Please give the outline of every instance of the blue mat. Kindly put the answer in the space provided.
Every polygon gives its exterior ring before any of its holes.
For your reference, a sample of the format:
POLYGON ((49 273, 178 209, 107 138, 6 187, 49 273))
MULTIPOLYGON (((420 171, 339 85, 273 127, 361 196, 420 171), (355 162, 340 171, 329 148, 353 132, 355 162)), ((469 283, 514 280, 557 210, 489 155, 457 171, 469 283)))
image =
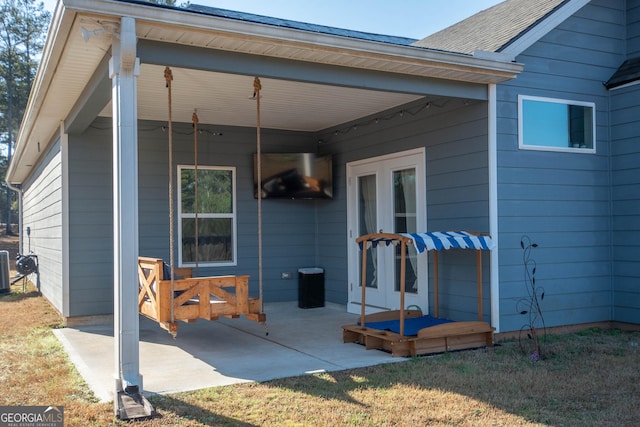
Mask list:
MULTIPOLYGON (((414 318, 406 318, 404 322, 404 336, 413 336, 417 335, 419 330, 424 328, 452 322, 454 321, 451 320, 431 317, 430 315, 414 318)), ((374 329, 392 331, 390 332, 400 333, 400 320, 390 320, 389 321, 369 322, 365 323, 366 327, 374 329)))

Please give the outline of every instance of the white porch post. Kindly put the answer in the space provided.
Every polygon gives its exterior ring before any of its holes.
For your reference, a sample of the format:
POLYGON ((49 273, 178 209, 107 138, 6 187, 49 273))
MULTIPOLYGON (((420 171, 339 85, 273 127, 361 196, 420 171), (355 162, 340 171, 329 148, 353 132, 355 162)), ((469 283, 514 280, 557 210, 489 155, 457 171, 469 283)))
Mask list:
POLYGON ((488 154, 489 184, 489 219, 490 235, 495 244, 490 254, 490 285, 491 293, 490 297, 491 305, 491 324, 496 330, 496 332, 500 332, 500 307, 499 268, 498 209, 498 192, 497 169, 497 92, 495 83, 488 85, 488 154))
POLYGON ((135 19, 128 17, 122 17, 119 36, 114 34, 109 71, 112 82, 113 126, 113 190, 114 254, 114 319, 115 381, 114 406, 115 414, 120 418, 131 418, 127 415, 128 397, 142 395, 142 377, 139 372, 139 323, 137 301, 138 213, 137 93, 136 82, 139 71, 139 61, 136 57, 136 48, 135 19))

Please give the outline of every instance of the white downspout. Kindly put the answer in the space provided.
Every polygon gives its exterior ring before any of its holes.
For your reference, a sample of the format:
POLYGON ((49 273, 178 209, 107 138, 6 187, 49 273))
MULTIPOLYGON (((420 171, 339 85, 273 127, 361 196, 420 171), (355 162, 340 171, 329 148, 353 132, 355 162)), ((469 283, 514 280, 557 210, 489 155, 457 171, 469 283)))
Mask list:
POLYGON ((496 85, 491 83, 488 87, 488 145, 489 201, 489 233, 495 245, 490 254, 490 278, 491 320, 491 324, 496 330, 496 332, 500 332, 500 319, 499 256, 498 225, 498 191, 497 168, 497 106, 496 85))
POLYGON ((68 135, 64 130, 64 122, 61 122, 59 129, 62 176, 62 192, 61 196, 62 208, 62 231, 61 229, 62 240, 61 244, 62 248, 62 288, 63 292, 62 305, 62 315, 66 318, 70 316, 70 294, 69 290, 70 270, 69 243, 69 235, 70 231, 69 222, 69 149, 68 145, 69 139, 68 135))

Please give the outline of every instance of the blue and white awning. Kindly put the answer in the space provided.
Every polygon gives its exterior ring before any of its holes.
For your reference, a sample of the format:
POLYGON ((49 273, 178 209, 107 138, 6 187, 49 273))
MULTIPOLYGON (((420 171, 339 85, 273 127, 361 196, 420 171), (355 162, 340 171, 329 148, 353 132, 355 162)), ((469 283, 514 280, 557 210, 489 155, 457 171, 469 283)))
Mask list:
POLYGON ((490 236, 473 234, 465 231, 449 231, 447 232, 406 233, 401 234, 412 239, 417 251, 421 253, 425 250, 431 250, 466 249, 489 250, 493 249, 494 244, 490 236))
MULTIPOLYGON (((411 239, 416 249, 419 253, 430 250, 466 249, 487 250, 493 249, 495 245, 490 236, 486 235, 481 235, 464 231, 448 231, 444 232, 406 233, 397 234, 400 236, 411 239)), ((388 235, 379 237, 372 236, 367 241, 367 247, 375 247, 381 243, 385 245, 400 243, 397 239, 392 238, 388 235)))

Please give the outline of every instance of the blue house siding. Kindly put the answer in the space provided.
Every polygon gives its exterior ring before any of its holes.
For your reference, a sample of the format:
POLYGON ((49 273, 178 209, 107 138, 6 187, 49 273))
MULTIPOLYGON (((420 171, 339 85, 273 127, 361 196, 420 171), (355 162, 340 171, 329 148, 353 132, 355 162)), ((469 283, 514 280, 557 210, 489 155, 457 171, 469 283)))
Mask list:
POLYGON ((629 59, 640 55, 640 0, 627 0, 627 46, 629 59))
MULTIPOLYGON (((425 136, 427 151, 427 229, 431 231, 464 229, 485 233, 489 233, 489 207, 487 133, 487 102, 470 103, 460 100, 452 100, 450 110, 441 117, 434 117, 430 123, 431 128, 425 136)), ((439 252, 439 309, 442 317, 458 320, 477 320, 476 251, 453 250, 439 252)), ((490 321, 489 253, 485 251, 483 258, 483 320, 490 321)), ((434 275, 431 268, 430 276, 434 275)))
POLYGON ((536 283, 546 291, 542 305, 546 326, 552 326, 611 320, 612 299, 611 218, 609 155, 609 96, 602 83, 608 79, 624 59, 625 19, 625 1, 595 1, 587 5, 516 58, 518 62, 525 64, 525 71, 514 80, 498 85, 498 208, 499 212, 501 331, 517 330, 522 326, 523 318, 518 312, 515 302, 526 295, 520 240, 524 234, 540 246, 531 253, 537 264, 536 283), (518 94, 581 101, 596 102, 596 154, 545 152, 518 149, 518 94))
MULTIPOLYGON (((334 153, 335 199, 319 209, 319 249, 320 264, 325 267, 329 300, 344 304, 347 300, 347 243, 346 214, 346 163, 422 147, 426 147, 426 176, 427 224, 422 225, 426 231, 464 229, 488 232, 488 226, 487 116, 487 104, 483 102, 472 102, 451 98, 434 100, 429 109, 420 109, 427 101, 406 105, 399 109, 377 115, 394 118, 377 122, 371 117, 333 129, 320 133, 319 138, 325 142, 320 146, 323 151, 334 153), (400 110, 415 112, 417 114, 400 114, 400 110)), ((441 252, 440 261, 440 314, 459 320, 477 319, 476 266, 475 253, 468 251, 441 252)), ((488 255, 484 264, 484 319, 490 320, 488 255)), ((430 289, 432 293, 433 277, 430 277, 430 289)))
POLYGON ((113 310, 113 229, 111 124, 111 119, 99 119, 81 135, 69 135, 69 153, 68 157, 69 189, 69 296, 70 317, 111 314, 113 310))
MULTIPOLYGON (((635 85, 618 88, 611 91, 612 149, 613 218, 614 296, 614 320, 622 322, 638 323, 640 318, 640 289, 638 285, 640 278, 640 245, 637 241, 640 237, 640 170, 640 102, 640 83, 635 81, 635 85)), ((634 58, 640 55, 640 0, 628 0, 627 5, 627 44, 628 58, 634 58)))
POLYGON ((23 185, 23 214, 22 223, 23 249, 25 253, 31 251, 38 256, 40 287, 42 293, 53 305, 59 312, 64 313, 65 308, 62 275, 62 163, 61 144, 58 138, 43 156, 30 178, 23 185), (30 230, 30 237, 26 233, 27 226, 30 230))
POLYGON ((613 255, 614 261, 613 270, 615 287, 614 291, 614 320, 623 322, 638 323, 640 316, 640 255, 640 172, 640 121, 640 84, 617 89, 611 91, 612 149, 613 217, 613 255))
POLYGON ((317 216, 317 239, 315 243, 317 247, 316 265, 323 267, 325 271, 325 297, 327 301, 346 305, 348 298, 347 294, 348 289, 347 239, 346 235, 347 231, 346 220, 347 216, 346 203, 346 169, 341 155, 337 153, 334 157, 333 171, 334 183, 334 200, 318 203, 317 216))

